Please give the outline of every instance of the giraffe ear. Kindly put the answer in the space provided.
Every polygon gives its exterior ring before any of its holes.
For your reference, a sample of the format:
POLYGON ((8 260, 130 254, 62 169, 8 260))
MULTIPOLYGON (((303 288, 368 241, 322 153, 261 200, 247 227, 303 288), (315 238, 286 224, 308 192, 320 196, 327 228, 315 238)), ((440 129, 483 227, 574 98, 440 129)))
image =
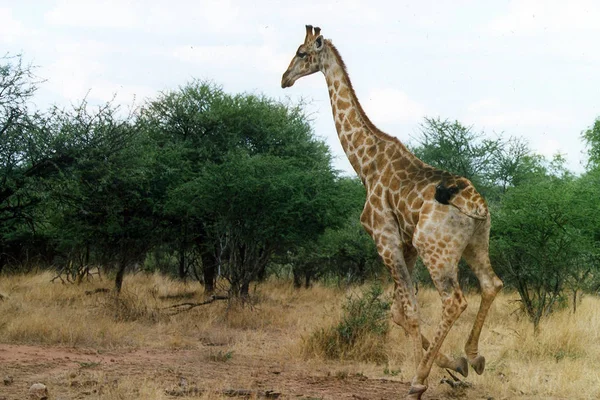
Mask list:
POLYGON ((323 47, 324 40, 322 35, 319 35, 315 40, 315 49, 316 51, 320 51, 324 48, 323 47))

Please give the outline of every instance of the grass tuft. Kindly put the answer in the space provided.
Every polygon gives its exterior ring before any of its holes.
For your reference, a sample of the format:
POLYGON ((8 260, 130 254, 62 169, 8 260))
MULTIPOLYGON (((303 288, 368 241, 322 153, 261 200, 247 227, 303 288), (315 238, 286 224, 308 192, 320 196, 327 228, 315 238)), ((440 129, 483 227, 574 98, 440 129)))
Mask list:
POLYGON ((382 299, 383 291, 380 285, 374 284, 359 296, 349 296, 343 307, 343 314, 337 325, 318 329, 309 336, 305 343, 305 355, 315 355, 330 359, 340 360, 347 359, 359 361, 382 363, 387 362, 387 336, 389 328, 388 314, 390 303, 382 299))

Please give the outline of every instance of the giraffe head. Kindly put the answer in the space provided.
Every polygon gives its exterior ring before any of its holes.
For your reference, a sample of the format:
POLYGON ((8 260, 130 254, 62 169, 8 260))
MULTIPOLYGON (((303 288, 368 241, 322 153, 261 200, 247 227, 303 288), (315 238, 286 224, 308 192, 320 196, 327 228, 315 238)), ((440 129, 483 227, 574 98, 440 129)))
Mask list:
POLYGON ((320 28, 316 27, 313 29, 313 25, 306 25, 306 36, 303 44, 299 46, 294 57, 291 61, 289 67, 283 75, 281 84, 282 88, 291 87, 297 79, 314 73, 319 70, 320 62, 320 56, 325 44, 323 37, 320 33, 320 28))

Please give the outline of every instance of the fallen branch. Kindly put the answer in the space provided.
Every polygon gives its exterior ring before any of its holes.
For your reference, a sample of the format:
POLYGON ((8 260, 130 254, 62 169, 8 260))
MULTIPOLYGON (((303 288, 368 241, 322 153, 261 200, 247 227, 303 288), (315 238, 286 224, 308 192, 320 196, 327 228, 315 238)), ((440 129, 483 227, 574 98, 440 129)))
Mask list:
POLYGON ((450 376, 453 379, 443 378, 441 379, 440 383, 445 383, 449 385, 453 388, 455 389, 460 388, 467 388, 472 387, 472 384, 468 382, 460 380, 460 379, 453 374, 447 369, 446 370, 446 371, 450 376))
MULTIPOLYGON (((241 389, 225 389, 220 391, 210 391, 211 393, 216 393, 224 396, 231 397, 257 398, 278 399, 281 395, 281 393, 269 390, 265 391, 241 389)), ((176 397, 201 396, 208 392, 210 392, 207 390, 195 387, 189 387, 191 388, 165 390, 165 393, 170 396, 176 397)))
POLYGON ((169 310, 170 315, 175 315, 183 312, 188 311, 194 308, 212 303, 218 300, 228 300, 229 298, 228 296, 220 295, 212 295, 210 298, 202 302, 196 303, 191 303, 189 302, 185 303, 181 303, 173 305, 164 308, 162 309, 169 310))
POLYGON ((85 295, 91 295, 99 293, 106 293, 110 292, 110 289, 106 288, 97 288, 94 290, 85 291, 85 295))

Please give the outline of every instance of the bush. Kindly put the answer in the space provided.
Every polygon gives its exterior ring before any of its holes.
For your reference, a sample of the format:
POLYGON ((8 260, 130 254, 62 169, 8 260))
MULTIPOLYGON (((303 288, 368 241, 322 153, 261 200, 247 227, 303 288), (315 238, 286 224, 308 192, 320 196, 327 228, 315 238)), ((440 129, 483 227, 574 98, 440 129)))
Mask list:
POLYGON ((390 302, 382 298, 383 292, 381 285, 377 283, 366 289, 359 297, 349 296, 343 307, 343 312, 341 320, 337 325, 317 330, 306 340, 304 350, 306 355, 314 355, 330 359, 350 359, 360 361, 382 363, 387 362, 387 354, 386 350, 387 336, 389 329, 388 315, 390 307, 390 302))

